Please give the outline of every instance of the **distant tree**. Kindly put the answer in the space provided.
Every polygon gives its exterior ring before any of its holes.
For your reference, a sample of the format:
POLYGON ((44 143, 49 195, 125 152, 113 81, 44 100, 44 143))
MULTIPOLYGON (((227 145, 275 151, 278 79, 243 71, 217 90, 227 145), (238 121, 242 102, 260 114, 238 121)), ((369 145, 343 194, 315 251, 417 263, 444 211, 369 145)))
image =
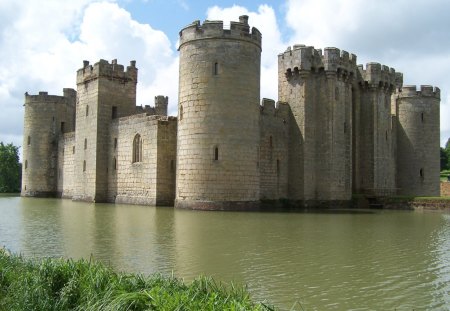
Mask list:
POLYGON ((19 162, 19 147, 13 145, 12 143, 5 145, 0 141, 0 193, 13 192, 19 192, 21 187, 21 165, 19 162))
POLYGON ((449 169, 449 158, 445 148, 440 147, 440 170, 442 171, 448 169, 449 169))

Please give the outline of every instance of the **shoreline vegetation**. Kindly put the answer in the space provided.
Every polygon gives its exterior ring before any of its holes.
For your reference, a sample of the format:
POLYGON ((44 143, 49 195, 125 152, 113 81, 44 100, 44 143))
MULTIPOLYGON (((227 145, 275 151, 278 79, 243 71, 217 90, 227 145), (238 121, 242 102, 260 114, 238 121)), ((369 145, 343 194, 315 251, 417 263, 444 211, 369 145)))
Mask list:
POLYGON ((199 277, 188 285, 179 279, 173 277, 166 277, 159 275, 147 276, 117 272, 101 263, 92 260, 52 259, 27 259, 19 255, 10 254, 5 250, 0 248, 0 310, 132 310, 277 310, 273 307, 252 301, 248 292, 244 287, 226 286, 221 283, 216 283, 211 277, 199 277))

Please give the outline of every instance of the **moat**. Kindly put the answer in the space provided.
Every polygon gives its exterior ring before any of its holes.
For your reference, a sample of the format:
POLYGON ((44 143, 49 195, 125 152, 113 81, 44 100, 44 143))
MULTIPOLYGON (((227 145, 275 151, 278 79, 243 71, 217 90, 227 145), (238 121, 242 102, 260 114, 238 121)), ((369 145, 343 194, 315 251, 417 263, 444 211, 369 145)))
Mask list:
POLYGON ((295 310, 386 310, 444 310, 450 303, 450 213, 372 210, 334 211, 310 213, 203 212, 160 207, 80 203, 67 200, 22 198, 0 196, 0 244, 13 252, 27 256, 88 258, 92 256, 120 270, 132 272, 173 274, 188 281, 201 274, 213 276, 217 280, 246 284, 254 299, 260 301, 265 300, 287 311, 298 301, 295 310))

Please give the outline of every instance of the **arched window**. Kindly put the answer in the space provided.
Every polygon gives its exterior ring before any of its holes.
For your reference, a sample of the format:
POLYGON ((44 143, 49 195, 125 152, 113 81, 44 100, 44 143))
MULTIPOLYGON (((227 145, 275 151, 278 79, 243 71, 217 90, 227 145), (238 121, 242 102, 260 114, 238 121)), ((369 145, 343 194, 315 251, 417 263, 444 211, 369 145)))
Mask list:
POLYGON ((132 161, 133 163, 142 161, 142 140, 140 135, 138 134, 136 134, 133 141, 133 148, 132 161))

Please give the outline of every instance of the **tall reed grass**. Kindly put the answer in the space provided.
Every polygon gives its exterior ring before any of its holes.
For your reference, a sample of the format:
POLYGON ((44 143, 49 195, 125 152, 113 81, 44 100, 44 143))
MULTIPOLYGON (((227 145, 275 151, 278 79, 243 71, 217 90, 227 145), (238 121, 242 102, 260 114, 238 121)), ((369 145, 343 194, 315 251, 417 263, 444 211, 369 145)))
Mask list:
POLYGON ((101 263, 90 260, 53 259, 31 260, 18 255, 12 255, 0 248, 0 310, 41 310, 46 311, 59 310, 191 310, 275 310, 261 303, 254 303, 245 288, 219 284, 209 277, 199 277, 188 285, 173 277, 164 277, 160 275, 148 276, 119 273, 101 263))

